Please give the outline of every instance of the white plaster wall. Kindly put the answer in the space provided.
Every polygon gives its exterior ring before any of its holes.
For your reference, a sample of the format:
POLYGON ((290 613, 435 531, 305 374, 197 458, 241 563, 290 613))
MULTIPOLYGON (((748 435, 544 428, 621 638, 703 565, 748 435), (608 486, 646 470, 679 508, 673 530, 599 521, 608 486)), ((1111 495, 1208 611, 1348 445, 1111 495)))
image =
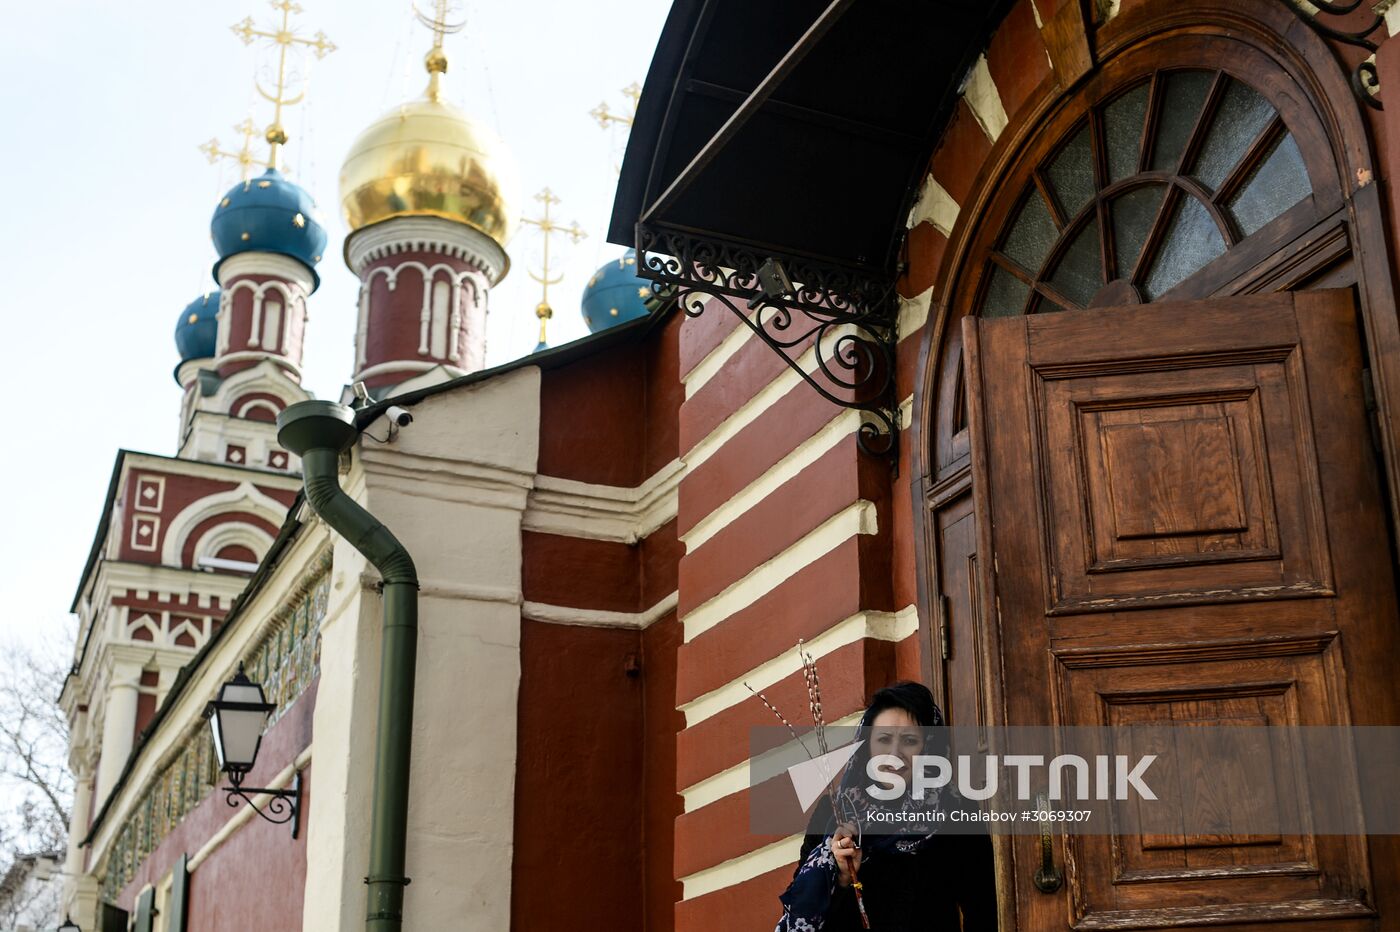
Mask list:
MULTIPOLYGON (((336 929, 363 928, 370 814, 367 803, 372 791, 373 730, 379 660, 379 599, 360 585, 365 559, 339 536, 335 537, 331 591, 321 633, 320 671, 313 720, 312 798, 307 825, 307 873, 301 929, 336 929)), ((341 480, 349 492, 363 498, 363 477, 357 470, 341 480)))
MULTIPOLYGON (((415 422, 386 445, 370 443, 358 447, 346 487, 396 534, 414 557, 421 580, 417 677, 410 800, 405 928, 413 929, 499 930, 509 928, 521 602, 521 519, 538 460, 539 372, 532 367, 428 399, 414 408, 415 422)), ((371 568, 363 583, 349 571, 365 564, 339 542, 332 605, 343 598, 347 608, 323 628, 321 677, 315 716, 315 757, 303 928, 352 930, 363 927, 381 631, 380 599, 370 586, 377 575, 371 568)), ((383 420, 369 429, 380 437, 387 428, 383 420)))

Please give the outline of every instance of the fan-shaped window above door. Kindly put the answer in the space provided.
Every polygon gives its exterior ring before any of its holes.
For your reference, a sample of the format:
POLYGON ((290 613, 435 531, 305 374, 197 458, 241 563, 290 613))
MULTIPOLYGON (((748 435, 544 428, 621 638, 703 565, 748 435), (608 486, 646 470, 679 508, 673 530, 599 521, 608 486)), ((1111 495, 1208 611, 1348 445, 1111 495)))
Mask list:
POLYGON ((1314 189, 1299 145, 1275 107, 1251 85, 1220 70, 1170 69, 1148 74, 1087 111, 1031 169, 1022 196, 989 252, 975 309, 983 316, 1003 316, 1155 301, 1308 198, 1314 189))

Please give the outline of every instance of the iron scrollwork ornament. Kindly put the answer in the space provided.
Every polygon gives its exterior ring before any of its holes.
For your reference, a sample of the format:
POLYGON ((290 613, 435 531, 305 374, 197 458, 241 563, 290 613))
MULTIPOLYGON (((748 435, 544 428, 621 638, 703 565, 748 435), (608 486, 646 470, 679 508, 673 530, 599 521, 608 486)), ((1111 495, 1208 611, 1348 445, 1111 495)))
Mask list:
POLYGON ((863 412, 856 443, 864 453, 897 463, 899 416, 896 394, 897 298, 893 280, 854 270, 638 224, 637 235, 638 275, 651 281, 655 294, 676 301, 687 316, 698 317, 716 303, 729 309, 815 391, 833 404, 863 412))
POLYGON ((1372 53, 1372 57, 1361 61, 1351 73, 1352 88, 1360 100, 1370 107, 1379 110, 1384 106, 1378 95, 1380 88, 1379 74, 1373 58, 1380 44, 1372 37, 1384 24, 1384 17, 1372 9, 1367 11, 1371 17, 1358 27, 1350 28, 1329 25, 1322 17, 1348 17, 1367 3, 1375 3, 1372 0, 1309 0, 1315 12, 1305 9, 1295 0, 1280 0, 1321 36, 1346 44, 1362 48, 1372 53))
POLYGON ((242 775, 229 774, 230 786, 223 788, 228 806, 236 809, 241 801, 245 803, 266 821, 275 824, 290 824, 291 835, 294 840, 299 834, 302 775, 298 772, 293 777, 290 789, 246 788, 241 786, 242 775), (254 801, 254 796, 267 796, 267 801, 260 807, 254 801))

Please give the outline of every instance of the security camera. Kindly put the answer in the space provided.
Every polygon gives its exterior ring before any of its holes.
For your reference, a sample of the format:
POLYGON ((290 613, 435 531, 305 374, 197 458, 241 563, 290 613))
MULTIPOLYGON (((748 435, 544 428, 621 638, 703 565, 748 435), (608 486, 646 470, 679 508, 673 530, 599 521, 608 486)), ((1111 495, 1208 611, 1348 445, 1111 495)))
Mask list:
POLYGON ((413 415, 407 410, 398 406, 391 406, 385 410, 386 417, 395 425, 401 428, 406 427, 413 422, 413 415))

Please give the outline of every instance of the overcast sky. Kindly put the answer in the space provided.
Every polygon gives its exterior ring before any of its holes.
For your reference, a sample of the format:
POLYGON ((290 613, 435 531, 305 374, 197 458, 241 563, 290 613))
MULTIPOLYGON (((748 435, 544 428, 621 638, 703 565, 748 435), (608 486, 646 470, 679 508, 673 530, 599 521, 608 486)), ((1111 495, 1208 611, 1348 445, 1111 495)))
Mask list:
MULTIPOLYGON (((142 0, 136 3, 48 0, 6 4, 0 29, 0 179, 5 207, 0 215, 0 270, 9 403, 0 467, 6 503, 0 544, 1 642, 59 633, 95 530, 117 448, 173 454, 181 394, 171 375, 177 359, 172 334, 180 310, 213 284, 208 219, 218 199, 239 177, 236 165, 210 166, 196 146, 214 136, 233 148, 233 126, 251 113, 260 127, 270 120, 270 106, 257 104, 252 81, 275 61, 269 47, 244 45, 228 28, 250 15, 263 27, 280 16, 266 0, 142 0)), ((555 216, 580 223, 590 238, 565 249, 565 282, 551 289, 553 345, 585 334, 577 299, 592 270, 622 251, 604 240, 626 130, 601 130, 588 111, 606 99, 616 111, 627 104, 619 89, 643 80, 669 4, 664 0, 458 0, 464 31, 448 38, 447 98, 499 132, 515 155, 529 216, 539 207, 529 196, 547 184, 563 199, 555 216)), ((357 282, 340 258, 345 227, 338 205, 337 178, 342 157, 359 131, 383 111, 420 94, 427 80, 421 63, 432 37, 414 18, 409 0, 300 0, 305 11, 293 21, 304 36, 323 29, 338 51, 310 64, 306 103, 290 112, 285 163, 296 181, 314 195, 330 227, 320 290, 310 299, 304 385, 319 397, 335 397, 350 374, 357 282)), ((509 245, 513 269, 492 296, 488 362, 496 364, 529 352, 535 343, 538 287, 524 272, 538 267, 538 237, 526 226, 509 245)))

